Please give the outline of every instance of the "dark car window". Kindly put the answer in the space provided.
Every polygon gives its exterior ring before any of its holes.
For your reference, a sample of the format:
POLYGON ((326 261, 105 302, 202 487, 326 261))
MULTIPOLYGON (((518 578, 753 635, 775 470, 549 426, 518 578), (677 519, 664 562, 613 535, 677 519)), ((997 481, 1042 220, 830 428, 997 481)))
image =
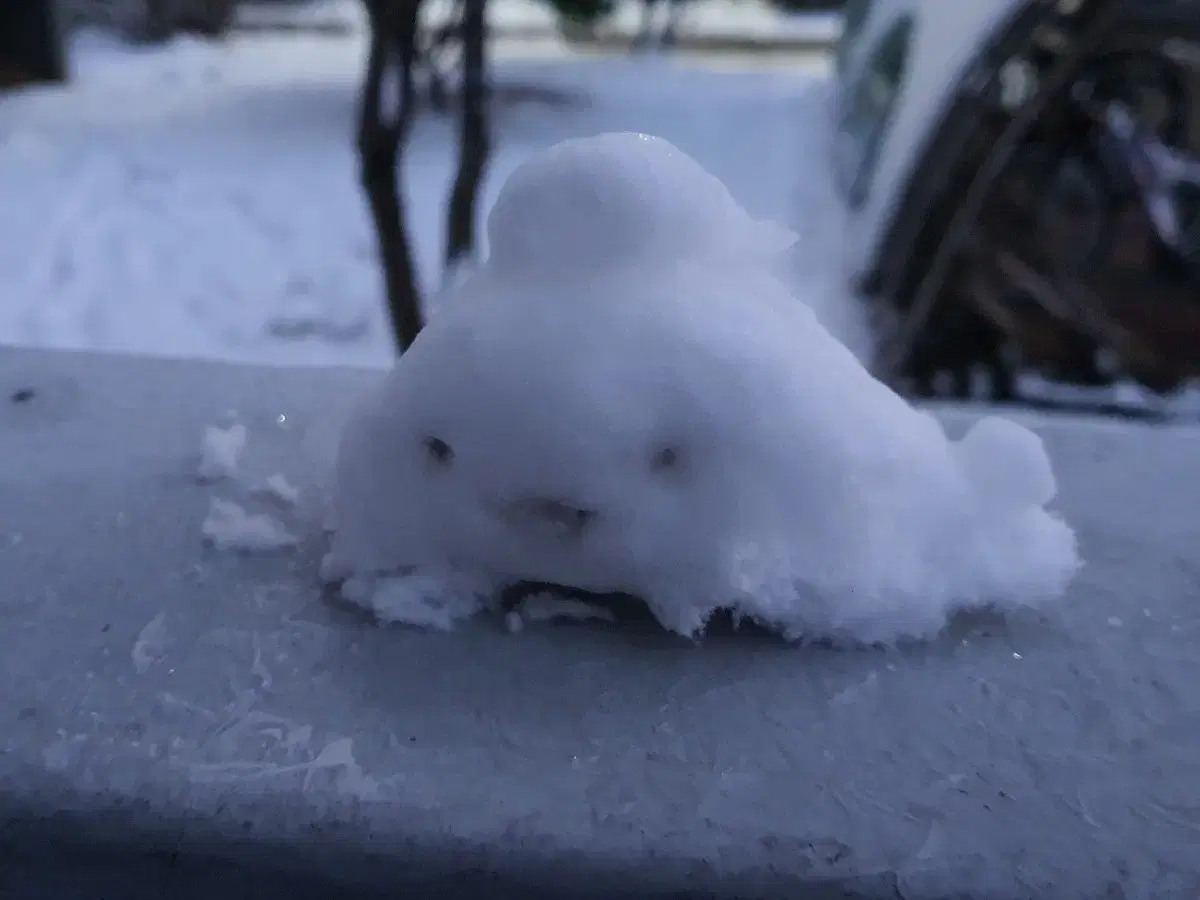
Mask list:
POLYGON ((847 0, 843 8, 842 17, 843 21, 841 34, 837 43, 835 53, 836 70, 839 78, 844 77, 848 60, 868 18, 873 5, 874 0, 847 0))
POLYGON ((908 73, 915 22, 911 13, 898 19, 879 39, 870 52, 854 81, 845 85, 838 130, 837 164, 840 188, 850 208, 861 208, 869 197, 872 181, 894 112, 902 93, 908 73))

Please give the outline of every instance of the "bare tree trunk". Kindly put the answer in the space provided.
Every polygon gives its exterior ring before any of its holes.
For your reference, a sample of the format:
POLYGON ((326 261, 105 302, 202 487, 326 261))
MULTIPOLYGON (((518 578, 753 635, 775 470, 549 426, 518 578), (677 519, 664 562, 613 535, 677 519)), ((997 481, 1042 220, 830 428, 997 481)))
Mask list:
MULTIPOLYGON (((175 30, 174 24, 175 12, 173 5, 169 0, 144 0, 140 7, 141 17, 131 25, 128 35, 136 41, 148 43, 162 43, 170 39, 175 30)), ((134 3, 134 8, 139 9, 138 5, 134 3)))
POLYGON ((435 112, 444 113, 449 111, 451 104, 450 91, 446 83, 446 78, 441 68, 442 60, 446 47, 459 39, 461 35, 463 0, 457 0, 447 21, 434 30, 422 50, 421 61, 427 80, 427 87, 430 104, 435 112))
POLYGON ((224 36, 232 27, 236 11, 236 0, 204 0, 193 5, 183 24, 187 30, 191 30, 205 37, 214 38, 224 36))
POLYGON ((652 40, 654 12, 658 0, 642 0, 642 10, 640 27, 633 41, 633 47, 638 49, 648 46, 652 40))
POLYGON ((465 0, 460 33, 463 54, 460 105, 460 155, 458 171, 449 203, 446 251, 446 270, 449 275, 474 256, 476 248, 476 227, 479 189, 484 177, 490 151, 487 116, 489 87, 486 60, 487 39, 486 0, 465 0))
POLYGON ((42 81, 65 81, 68 73, 67 50, 59 7, 53 0, 22 0, 22 2, 0 3, 0 89, 42 81))
POLYGON ((686 0, 667 0, 667 20, 659 39, 660 46, 664 48, 674 46, 678 41, 678 27, 684 11, 686 0))
POLYGON ((388 306, 398 349, 402 352, 412 345, 423 325, 420 292, 404 215, 404 205, 400 187, 399 167, 415 108, 413 77, 418 25, 419 0, 367 0, 370 17, 370 50, 362 92, 359 131, 360 178, 368 199, 378 239, 388 306), (384 110, 388 75, 399 80, 392 110, 384 110))

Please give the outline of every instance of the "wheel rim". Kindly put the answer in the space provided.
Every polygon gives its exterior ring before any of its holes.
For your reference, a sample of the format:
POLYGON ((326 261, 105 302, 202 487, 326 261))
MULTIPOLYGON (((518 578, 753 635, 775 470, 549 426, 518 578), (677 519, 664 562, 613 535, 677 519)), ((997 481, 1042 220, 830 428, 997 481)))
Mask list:
POLYGON ((1118 102, 1136 111, 1141 127, 1186 165, 1199 160, 1200 70, 1179 57, 1199 58, 1188 38, 1200 38, 1200 12, 1187 19, 1146 17, 1145 8, 1102 1, 1084 5, 1065 21, 1046 5, 1029 5, 983 51, 985 75, 970 97, 966 84, 926 154, 926 164, 956 171, 957 178, 943 178, 939 197, 935 179, 915 177, 881 257, 876 282, 893 286, 883 301, 897 311, 900 324, 881 349, 881 374, 892 379, 911 375, 939 353, 929 337, 973 319, 992 335, 977 348, 981 357, 996 350, 988 342, 1013 343, 1042 371, 1079 382, 1097 378, 1093 359, 1100 348, 1115 352, 1127 374, 1160 391, 1200 374, 1200 293, 1200 250, 1200 179, 1184 184, 1169 204, 1177 220, 1180 245, 1164 255, 1151 213, 1137 197, 1135 171, 1117 179, 1120 168, 1088 143, 1077 94, 1086 94, 1093 106, 1118 102), (1036 89, 1015 99, 1004 96, 1004 66, 1013 60, 1033 63, 1036 89), (1049 24, 1066 37, 1058 54, 1038 47, 1034 34, 1049 24), (1166 87, 1148 87, 1155 71, 1166 87), (1136 28, 1128 28, 1129 10, 1138 16, 1136 28), (924 212, 925 223, 904 222, 924 212))

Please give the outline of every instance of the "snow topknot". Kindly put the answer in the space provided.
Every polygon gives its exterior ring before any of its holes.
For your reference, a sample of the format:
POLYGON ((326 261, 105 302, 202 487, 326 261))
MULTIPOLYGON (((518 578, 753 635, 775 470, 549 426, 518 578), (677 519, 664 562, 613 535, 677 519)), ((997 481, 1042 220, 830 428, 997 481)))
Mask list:
POLYGON ((522 273, 611 266, 650 256, 661 260, 717 254, 769 256, 787 249, 796 238, 784 228, 752 219, 736 202, 723 183, 665 139, 638 133, 605 133, 596 136, 563 141, 528 159, 509 176, 488 218, 489 265, 496 270, 522 273))

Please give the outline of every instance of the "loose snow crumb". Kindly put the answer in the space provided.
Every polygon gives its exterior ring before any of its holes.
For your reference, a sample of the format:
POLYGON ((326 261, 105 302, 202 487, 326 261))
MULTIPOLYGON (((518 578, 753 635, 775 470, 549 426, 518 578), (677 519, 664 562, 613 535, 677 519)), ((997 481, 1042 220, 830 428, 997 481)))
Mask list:
POLYGON ((548 622, 558 619, 568 619, 580 621, 599 620, 615 623, 616 618, 612 611, 598 605, 571 598, 556 597, 550 594, 543 593, 533 595, 524 599, 519 608, 519 615, 524 622, 548 622))
POLYGON ((131 658, 137 673, 142 676, 164 655, 171 642, 171 637, 166 624, 166 613, 160 612, 149 621, 140 631, 131 650, 131 658))
POLYGON ((298 538, 286 530, 282 524, 269 515, 249 513, 236 503, 220 498, 211 498, 209 514, 200 527, 206 541, 217 548, 249 552, 267 552, 293 547, 299 543, 298 538))
POLYGON ((868 694, 875 692, 878 686, 878 674, 872 670, 863 681, 854 684, 840 691, 831 697, 830 704, 834 706, 852 705, 868 694))
POLYGON ((404 575, 374 578, 358 577, 350 579, 343 587, 343 597, 369 609, 382 622, 405 625, 428 630, 451 631, 459 621, 473 617, 484 607, 479 594, 469 586, 458 584, 454 580, 422 575, 404 575))
POLYGON ((201 480, 208 481, 236 476, 241 456, 246 446, 248 434, 244 425, 236 423, 227 428, 212 426, 206 428, 202 440, 198 476, 201 480))
POLYGON ((288 506, 294 506, 300 499, 300 490, 289 482, 283 474, 274 474, 266 478, 256 493, 270 500, 288 506))
POLYGON ((353 576, 353 567, 333 553, 328 553, 323 556, 319 567, 318 578, 324 585, 334 585, 344 582, 353 576))
MULTIPOLYGON (((555 148, 523 165, 502 190, 489 222, 492 256, 455 287, 409 351, 351 419, 343 434, 332 497, 337 521, 332 553, 352 572, 394 571, 402 565, 498 585, 525 581, 641 596, 665 628, 694 636, 719 607, 796 637, 883 644, 936 634, 959 608, 1033 606, 1061 597, 1080 566, 1073 529, 1046 508, 1058 489, 1050 460, 1037 434, 1001 417, 984 417, 960 441, 950 441, 940 423, 874 378, 775 274, 769 257, 784 244, 759 227, 689 159, 659 141, 604 136, 555 148)), ((363 601, 386 619, 444 621, 431 593, 453 591, 453 579, 400 580, 363 601)))
POLYGON ((341 589, 343 598, 364 607, 369 605, 376 586, 375 579, 365 576, 355 576, 346 579, 342 584, 341 589))

